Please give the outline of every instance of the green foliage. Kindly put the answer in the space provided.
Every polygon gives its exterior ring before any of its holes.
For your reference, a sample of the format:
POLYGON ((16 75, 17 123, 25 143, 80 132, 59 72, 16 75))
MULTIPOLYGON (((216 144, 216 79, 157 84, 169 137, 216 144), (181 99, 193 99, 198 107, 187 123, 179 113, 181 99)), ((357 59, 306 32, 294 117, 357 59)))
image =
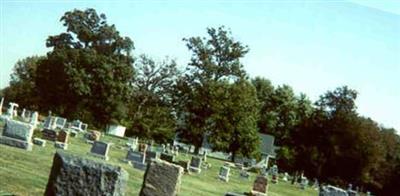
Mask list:
POLYGON ((173 111, 172 98, 174 91, 173 87, 179 74, 175 60, 170 62, 167 58, 164 62, 157 63, 149 57, 142 55, 135 65, 137 72, 135 79, 133 82, 134 88, 131 99, 129 104, 130 108, 129 114, 129 118, 132 125, 128 131, 129 134, 136 135, 149 140, 153 139, 157 142, 162 143, 172 140, 175 133, 176 125, 176 120, 173 111))
POLYGON ((120 36, 114 25, 108 25, 104 14, 98 15, 94 9, 88 9, 84 11, 76 10, 65 13, 61 20, 67 31, 55 36, 49 36, 46 43, 47 47, 53 47, 52 51, 48 53, 47 58, 38 67, 36 83, 41 100, 41 107, 42 111, 51 110, 59 114, 69 118, 77 118, 87 121, 95 122, 101 128, 110 123, 121 123, 126 117, 127 110, 124 105, 126 102, 131 90, 130 86, 133 76, 134 71, 132 65, 133 60, 129 53, 133 48, 133 43, 129 38, 120 36))

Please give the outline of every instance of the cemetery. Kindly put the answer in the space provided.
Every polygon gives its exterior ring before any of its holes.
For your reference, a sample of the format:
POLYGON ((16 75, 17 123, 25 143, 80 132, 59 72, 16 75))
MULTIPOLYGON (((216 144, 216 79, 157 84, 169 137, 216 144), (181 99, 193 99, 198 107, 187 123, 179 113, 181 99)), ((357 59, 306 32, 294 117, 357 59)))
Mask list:
MULTIPOLYGON (((126 187, 123 188, 127 195, 139 195, 143 186, 148 188, 143 189, 143 195, 153 195, 147 193, 150 186, 145 184, 160 183, 159 186, 165 186, 168 191, 175 190, 175 187, 169 187, 167 180, 160 177, 169 173, 156 167, 150 171, 160 176, 159 179, 149 178, 144 181, 145 168, 139 168, 134 167, 135 163, 140 163, 145 164, 147 159, 146 154, 131 150, 132 148, 126 145, 131 139, 118 137, 111 135, 106 135, 101 138, 99 145, 95 142, 92 144, 86 142, 87 139, 84 133, 80 133, 75 137, 69 137, 67 150, 54 147, 53 143, 57 143, 57 138, 41 139, 32 140, 35 144, 30 151, 8 145, 0 145, 0 165, 6 166, 6 170, 0 170, 0 175, 1 179, 8 179, 0 181, 0 193, 12 193, 18 195, 41 195, 48 191, 45 187, 52 186, 49 182, 49 178, 54 178, 60 168, 54 168, 53 163, 64 159, 70 159, 71 164, 77 165, 87 163, 77 159, 82 158, 97 162, 96 164, 107 164, 107 167, 121 167, 125 172, 120 180, 115 178, 116 182, 127 180, 126 187), (56 153, 64 153, 68 155, 67 158, 62 158, 56 153), (132 164, 126 163, 128 159, 132 164)), ((196 170, 201 159, 193 154, 180 153, 179 156, 175 156, 174 164, 170 163, 170 167, 175 168, 179 165, 180 184, 179 195, 224 195, 229 192, 239 194, 248 193, 252 190, 254 181, 259 174, 254 173, 249 173, 249 180, 245 180, 240 177, 240 170, 234 167, 230 168, 224 165, 225 161, 210 157, 206 159, 212 166, 210 169, 196 170), (221 174, 226 172, 219 168, 226 168, 229 173, 229 181, 225 179, 221 180, 221 174), (196 161, 189 165, 191 159, 196 161), (193 172, 187 173, 192 168, 193 172)), ((317 195, 318 192, 311 188, 304 190, 300 190, 299 186, 288 183, 268 184, 268 195, 282 195, 296 196, 317 195)), ((4 132, 5 122, 1 120, 0 125, 0 132, 4 132)), ((74 173, 72 166, 65 166, 70 173, 74 173)), ((75 190, 79 190, 79 187, 68 187, 69 191, 75 190)), ((166 155, 168 161, 172 161, 170 157, 166 155)), ((90 186, 91 183, 87 182, 89 184, 81 186, 90 186)), ((47 138, 44 133, 42 137, 47 138)), ((159 194, 163 195, 163 191, 159 194)))
POLYGON ((193 3, 166 1, 90 1, 56 2, 51 1, 1 1, 1 34, 0 91, 0 195, 40 195, 187 196, 369 196, 398 196, 400 192, 400 139, 396 105, 398 76, 398 39, 398 15, 370 7, 354 1, 257 1, 250 3, 231 1, 193 3))

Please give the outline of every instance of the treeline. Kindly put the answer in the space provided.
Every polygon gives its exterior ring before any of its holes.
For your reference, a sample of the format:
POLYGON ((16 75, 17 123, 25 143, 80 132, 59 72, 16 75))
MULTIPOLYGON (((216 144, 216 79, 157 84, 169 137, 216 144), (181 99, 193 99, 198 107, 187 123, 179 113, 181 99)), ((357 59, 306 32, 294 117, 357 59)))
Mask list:
POLYGON ((134 42, 128 37, 121 36, 114 25, 108 24, 104 14, 98 15, 94 9, 76 10, 65 13, 60 20, 67 30, 55 36, 49 36, 45 44, 52 49, 46 56, 28 57, 17 62, 11 75, 10 85, 1 91, 2 96, 19 104, 21 108, 26 108, 46 113, 50 110, 55 114, 72 119, 79 119, 90 124, 93 129, 104 129, 107 124, 121 124, 127 127, 127 135, 133 135, 163 143, 171 141, 177 132, 184 141, 193 145, 198 149, 202 145, 205 134, 215 150, 233 153, 232 159, 237 155, 260 158, 258 132, 271 134, 276 137, 276 145, 280 146, 277 161, 280 168, 290 172, 304 172, 309 178, 317 178, 321 181, 345 186, 349 183, 382 195, 393 195, 400 192, 400 139, 395 130, 379 126, 376 122, 357 113, 355 102, 358 92, 345 86, 326 92, 314 103, 309 100, 305 94, 296 95, 289 85, 275 86, 266 78, 249 78, 240 61, 249 51, 248 47, 232 38, 231 33, 224 27, 207 29, 207 37, 191 37, 182 39, 192 56, 185 70, 178 69, 177 63, 169 58, 159 62, 146 55, 134 55, 134 42))

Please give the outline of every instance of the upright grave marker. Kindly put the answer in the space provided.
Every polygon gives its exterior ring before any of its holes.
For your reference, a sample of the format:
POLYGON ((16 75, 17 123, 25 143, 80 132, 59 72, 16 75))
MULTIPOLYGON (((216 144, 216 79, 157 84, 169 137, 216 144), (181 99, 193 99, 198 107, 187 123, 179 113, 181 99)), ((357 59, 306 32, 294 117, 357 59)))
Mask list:
POLYGON ((266 196, 267 195, 268 187, 268 181, 266 177, 262 176, 257 176, 254 182, 252 192, 251 190, 252 195, 262 196, 266 196))
POLYGON ((226 182, 230 181, 229 180, 230 167, 223 166, 220 168, 219 175, 219 179, 224 181, 226 182))
POLYGON ((126 157, 126 161, 131 162, 131 163, 133 166, 133 167, 141 170, 145 170, 146 168, 146 162, 147 160, 146 153, 144 153, 132 150, 131 148, 130 150, 128 150, 126 157))
POLYGON ((65 150, 66 150, 68 146, 69 132, 62 130, 58 133, 57 140, 55 143, 55 147, 58 148, 65 150))
POLYGON ((183 172, 183 168, 179 166, 160 160, 156 160, 158 161, 153 161, 149 164, 143 179, 142 188, 139 195, 142 196, 174 196, 178 195, 180 187, 181 179, 183 172))
POLYGON ((175 156, 170 154, 165 153, 161 153, 160 158, 162 160, 172 163, 175 161, 175 156))
POLYGON ((103 163, 98 162, 67 154, 61 152, 57 152, 54 156, 53 163, 44 196, 45 195, 53 196, 54 195, 101 195, 120 196, 125 195, 129 175, 125 170, 120 167, 113 166, 103 163))
POLYGON ((37 126, 38 122, 38 116, 39 116, 38 112, 34 111, 36 112, 33 112, 32 116, 31 114, 30 124, 34 126, 35 128, 37 126))
POLYGON ((64 128, 67 121, 67 119, 60 117, 56 117, 55 120, 55 128, 59 128, 62 129, 64 128))
POLYGON ((191 160, 189 169, 194 172, 199 173, 201 172, 201 168, 202 160, 200 157, 194 156, 193 156, 191 160))
POLYGON ((55 130, 48 129, 44 129, 42 132, 42 138, 50 141, 56 141, 57 137, 57 133, 58 134, 55 130))
POLYGON ((111 144, 110 143, 106 143, 101 141, 95 141, 92 146, 90 153, 93 155, 105 159, 103 160, 107 160, 109 159, 108 155, 109 149, 111 144))
POLYGON ((8 119, 5 124, 2 136, 0 136, 0 143, 24 149, 29 151, 32 150, 32 137, 34 129, 34 127, 30 124, 17 121, 16 120, 8 119))

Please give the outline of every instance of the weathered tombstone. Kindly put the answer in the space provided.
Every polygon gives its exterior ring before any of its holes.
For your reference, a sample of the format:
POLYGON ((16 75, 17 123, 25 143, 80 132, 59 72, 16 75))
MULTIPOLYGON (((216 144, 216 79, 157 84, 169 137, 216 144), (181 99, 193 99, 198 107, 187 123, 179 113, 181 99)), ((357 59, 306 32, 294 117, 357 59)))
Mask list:
POLYGON ((60 117, 56 117, 55 120, 55 127, 58 128, 63 129, 65 126, 67 120, 64 118, 60 117))
POLYGON ((75 121, 72 121, 71 125, 71 129, 76 129, 74 130, 82 131, 81 127, 82 123, 82 122, 78 120, 73 120, 75 121))
POLYGON ((189 169, 192 171, 197 172, 195 173, 200 173, 201 171, 201 167, 202 161, 200 157, 194 156, 193 156, 191 160, 189 169))
POLYGON ((53 163, 44 195, 52 196, 55 195, 99 195, 120 196, 125 195, 129 174, 122 168, 71 155, 60 152, 56 152, 54 156, 53 163))
POLYGON ((271 182, 274 183, 278 183, 278 169, 277 165, 275 165, 271 168, 270 169, 270 173, 272 176, 271 182))
POLYGON ((66 150, 68 146, 69 132, 62 130, 58 133, 57 140, 55 143, 55 146, 56 148, 60 148, 64 150, 66 150))
POLYGON ((147 151, 145 152, 146 156, 146 161, 147 163, 153 160, 158 159, 159 155, 157 152, 149 151, 147 151))
POLYGON ((140 196, 175 196, 179 194, 180 185, 181 181, 181 177, 183 173, 183 168, 179 166, 161 160, 153 161, 149 164, 145 174, 140 193, 140 196))
POLYGON ((147 151, 147 145, 142 143, 139 144, 139 150, 138 148, 139 152, 143 152, 143 153, 147 151))
POLYGON ((33 141, 33 143, 42 147, 45 147, 46 142, 47 141, 39 138, 34 138, 33 141))
POLYGON ((57 137, 57 132, 54 130, 48 129, 44 129, 42 132, 42 138, 50 141, 56 141, 57 137))
POLYGON ((82 131, 86 131, 88 127, 88 124, 84 123, 82 123, 80 127, 82 131))
POLYGON ((32 116, 31 114, 30 124, 34 126, 35 128, 37 126, 38 122, 38 116, 39 116, 38 112, 33 112, 32 116))
POLYGON ((91 149, 90 153, 95 156, 102 158, 105 160, 107 160, 109 159, 108 155, 109 149, 111 144, 110 143, 106 143, 101 141, 94 141, 94 142, 91 149))
POLYGON ((307 186, 308 184, 308 179, 304 176, 302 176, 301 179, 300 188, 304 190, 307 186))
POLYGON ((1 137, 0 135, 0 143, 15 147, 21 148, 29 151, 32 150, 32 146, 33 146, 32 142, 31 142, 34 129, 34 127, 30 124, 17 121, 16 120, 8 119, 5 124, 4 127, 3 132, 1 137))
POLYGON ((224 181, 226 182, 230 181, 229 180, 230 167, 223 166, 220 168, 219 175, 219 179, 224 181))
POLYGON ((175 156, 170 154, 165 153, 161 153, 160 158, 162 160, 172 163, 175 161, 175 156))
POLYGON ((134 151, 130 149, 131 150, 128 150, 126 158, 126 161, 130 162, 133 166, 133 167, 141 170, 145 170, 146 168, 146 160, 147 162, 146 154, 141 152, 134 151))
POLYGON ((252 192, 251 190, 252 195, 265 195, 265 196, 267 195, 268 187, 268 181, 266 177, 262 176, 257 176, 254 182, 252 192))

